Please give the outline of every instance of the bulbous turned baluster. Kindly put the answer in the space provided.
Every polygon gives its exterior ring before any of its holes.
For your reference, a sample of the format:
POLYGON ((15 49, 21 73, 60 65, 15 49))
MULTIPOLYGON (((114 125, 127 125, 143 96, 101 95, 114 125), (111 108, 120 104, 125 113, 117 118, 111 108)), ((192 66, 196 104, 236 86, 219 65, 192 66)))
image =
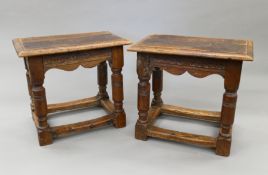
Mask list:
POLYGON ((105 60, 104 62, 100 63, 97 67, 98 77, 98 81, 99 89, 98 96, 102 99, 108 99, 109 97, 109 96, 106 90, 107 88, 107 64, 105 60))
POLYGON ((147 139, 147 133, 146 135, 147 130, 148 120, 148 112, 150 105, 150 86, 149 79, 150 81, 151 72, 149 63, 149 59, 143 56, 142 54, 138 53, 137 64, 137 72, 139 80, 138 87, 138 108, 139 112, 138 113, 139 117, 137 121, 135 131, 135 135, 136 139, 145 140, 147 139))
POLYGON ((224 156, 229 156, 231 147, 232 133, 232 126, 234 122, 235 113, 237 97, 237 92, 239 85, 242 66, 242 62, 240 61, 232 61, 234 62, 230 62, 226 65, 225 74, 225 79, 224 83, 225 91, 223 98, 221 114, 220 128, 219 135, 217 139, 216 148, 216 154, 224 156))
POLYGON ((126 126, 126 116, 123 107, 123 101, 124 97, 123 90, 123 76, 121 72, 124 64, 123 55, 123 48, 121 45, 120 47, 116 47, 112 48, 112 59, 111 64, 112 76, 112 93, 114 104, 115 111, 114 112, 115 117, 114 122, 114 126, 117 128, 121 128, 126 126))
POLYGON ((31 104, 30 102, 31 111, 34 112, 34 106, 32 96, 32 85, 30 80, 30 76, 29 69, 27 63, 27 58, 24 59, 24 60, 26 72, 26 78, 28 87, 29 97, 30 95, 31 104))
POLYGON ((161 96, 161 95, 163 88, 163 72, 160 68, 156 68, 154 69, 152 75, 153 73, 152 83, 154 95, 152 102, 152 106, 161 106, 163 103, 161 96))
POLYGON ((27 59, 27 62, 29 70, 30 78, 30 82, 32 86, 31 90, 32 98, 34 105, 34 118, 38 133, 39 143, 42 146, 47 145, 52 143, 52 134, 50 133, 50 129, 48 124, 47 121, 47 103, 46 99, 45 88, 43 87, 44 79, 44 71, 42 61, 42 57, 32 57, 27 59))

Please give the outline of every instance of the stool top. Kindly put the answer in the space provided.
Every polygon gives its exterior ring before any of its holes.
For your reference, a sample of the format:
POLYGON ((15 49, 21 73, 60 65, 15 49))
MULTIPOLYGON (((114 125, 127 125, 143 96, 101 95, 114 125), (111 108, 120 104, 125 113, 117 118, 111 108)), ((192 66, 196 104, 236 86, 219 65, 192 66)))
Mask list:
POLYGON ((18 38, 13 40, 13 44, 19 57, 24 57, 42 55, 61 53, 77 51, 88 50, 94 49, 111 47, 125 45, 130 44, 130 41, 117 36, 109 32, 95 32, 93 33, 85 33, 66 35, 60 35, 48 36, 38 37, 22 38, 18 38))
POLYGON ((226 59, 246 61, 253 61, 253 42, 249 40, 242 40, 222 39, 210 38, 192 37, 169 35, 151 35, 137 43, 129 47, 128 51, 140 52, 162 54, 179 55, 190 56, 194 56, 211 58, 220 59, 226 59))

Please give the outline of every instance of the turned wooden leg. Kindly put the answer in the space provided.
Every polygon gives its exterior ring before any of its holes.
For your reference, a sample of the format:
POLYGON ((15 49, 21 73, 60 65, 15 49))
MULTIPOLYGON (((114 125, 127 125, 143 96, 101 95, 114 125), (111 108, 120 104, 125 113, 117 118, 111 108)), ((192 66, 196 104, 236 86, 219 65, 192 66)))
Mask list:
POLYGON ((237 92, 239 85, 242 66, 242 62, 240 61, 232 61, 234 62, 230 62, 226 65, 225 74, 225 80, 224 82, 225 92, 223 96, 223 100, 221 113, 220 130, 216 145, 216 154, 224 156, 229 156, 230 152, 232 135, 232 127, 234 120, 236 106, 237 96, 237 92))
POLYGON ((30 104, 31 110, 33 113, 34 109, 32 97, 32 85, 30 79, 30 75, 26 59, 24 59, 25 66, 26 72, 27 86, 28 84, 28 90, 31 102, 30 104))
POLYGON ((108 94, 106 90, 107 80, 107 64, 105 60, 104 62, 100 63, 97 67, 98 77, 98 81, 99 89, 98 96, 102 99, 107 99, 109 98, 108 94))
POLYGON ((151 106, 161 106, 163 103, 161 96, 161 94, 163 87, 163 71, 159 68, 155 68, 153 71, 152 80, 154 96, 152 102, 151 106))
POLYGON ((114 126, 117 128, 121 128, 126 126, 126 118, 125 113, 123 107, 123 101, 124 97, 123 92, 123 75, 121 74, 122 68, 124 64, 123 55, 123 47, 121 46, 117 46, 119 47, 114 47, 112 50, 112 60, 111 64, 112 74, 112 93, 114 104, 115 112, 114 110, 115 117, 114 122, 114 126))
POLYGON ((45 88, 43 87, 44 79, 44 71, 43 66, 42 57, 32 57, 27 59, 30 76, 30 80, 32 85, 32 97, 34 105, 34 115, 35 123, 37 128, 39 141, 40 146, 51 144, 53 140, 52 141, 52 136, 50 132, 48 123, 47 122, 47 103, 46 99, 45 88))
POLYGON ((137 64, 137 72, 139 80, 138 87, 138 108, 139 112, 138 113, 139 117, 137 123, 136 122, 135 135, 136 139, 145 140, 147 139, 147 134, 148 116, 148 112, 150 104, 150 84, 149 82, 151 74, 149 62, 149 59, 144 57, 143 56, 142 54, 138 53, 137 64))

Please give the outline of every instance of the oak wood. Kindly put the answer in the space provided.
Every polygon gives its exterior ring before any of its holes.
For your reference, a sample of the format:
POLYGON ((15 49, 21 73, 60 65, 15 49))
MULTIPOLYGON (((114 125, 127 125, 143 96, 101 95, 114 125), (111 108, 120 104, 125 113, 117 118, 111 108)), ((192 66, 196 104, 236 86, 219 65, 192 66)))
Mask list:
POLYGON ((47 105, 45 88, 43 87, 44 79, 44 72, 43 61, 42 57, 35 57, 33 58, 27 58, 26 60, 29 71, 30 79, 31 83, 30 83, 32 86, 31 91, 34 109, 33 111, 36 117, 36 126, 38 133, 38 137, 40 146, 50 144, 53 142, 51 133, 49 131, 49 126, 47 120, 47 105))
POLYGON ((160 116, 161 112, 161 107, 157 106, 153 106, 149 109, 148 114, 148 125, 153 125, 158 116, 160 116))
POLYGON ((14 45, 18 55, 24 57, 25 68, 29 94, 31 98, 31 106, 33 119, 37 129, 38 133, 39 142, 41 146, 47 145, 52 143, 54 138, 77 132, 81 132, 89 129, 106 125, 113 123, 116 128, 120 128, 126 125, 125 113, 123 107, 123 76, 121 72, 123 65, 123 45, 128 44, 129 41, 114 35, 109 32, 98 32, 94 33, 90 33, 41 37, 26 38, 13 40, 14 45), (97 95, 94 97, 54 104, 47 105, 45 89, 43 86, 46 71, 53 69, 59 69, 67 71, 73 71, 80 66, 87 68, 97 67, 97 75, 99 89, 97 95), (47 114, 50 113, 83 108, 99 106, 104 108, 110 115, 95 119, 61 126, 49 127, 47 114), (109 61, 112 71, 112 83, 113 103, 109 100, 109 96, 106 90, 108 80, 107 73, 107 61, 109 61))
POLYGON ((161 106, 161 113, 163 114, 172 115, 176 116, 189 118, 194 119, 207 121, 219 123, 221 118, 221 112, 210 111, 191 109, 178 106, 168 105, 165 104, 161 106))
POLYGON ((169 140, 174 141, 191 144, 207 147, 215 148, 216 146, 216 139, 212 137, 199 135, 186 133, 182 132, 174 131, 157 127, 155 126, 150 126, 147 131, 148 132, 148 136, 157 138, 169 140))
POLYGON ((83 108, 92 107, 96 106, 100 104, 100 98, 97 96, 94 97, 81 99, 80 100, 76 100, 68 102, 52 104, 48 104, 47 107, 48 107, 47 111, 48 113, 52 113, 62 111, 78 109, 83 108))
POLYGON ((152 89, 154 93, 154 96, 152 101, 152 105, 155 106, 161 106, 163 103, 161 96, 161 95, 163 88, 163 70, 161 70, 161 69, 157 67, 153 70, 152 75, 152 89))
POLYGON ((135 139, 146 140, 147 138, 148 116, 148 113, 150 105, 150 82, 149 82, 151 75, 152 70, 150 68, 150 64, 149 60, 144 57, 144 55, 138 53, 137 58, 137 72, 139 80, 138 87, 138 105, 137 103, 138 109, 138 115, 139 115, 135 128, 135 139))
POLYGON ((112 100, 106 99, 100 101, 102 107, 109 113, 113 113, 115 111, 114 106, 114 104, 110 101, 112 100))
POLYGON ((43 58, 44 70, 46 71, 53 68, 59 69, 67 71, 72 71, 76 69, 80 66, 84 67, 85 68, 90 68, 94 67, 107 60, 111 58, 111 49, 107 48, 102 49, 90 50, 89 50, 77 52, 63 53, 56 54, 52 55, 44 55, 43 58))
POLYGON ((81 132, 89 130, 95 128, 101 127, 103 126, 112 124, 114 117, 112 114, 108 114, 110 115, 105 115, 105 116, 90 120, 71 124, 64 125, 53 127, 51 127, 51 131, 53 135, 53 137, 57 137, 64 136, 78 132, 81 132))
POLYGON ((152 35, 137 43, 131 46, 128 50, 137 52, 137 72, 139 80, 138 87, 138 103, 139 117, 136 124, 135 133, 136 138, 142 140, 147 140, 148 136, 153 137, 187 143, 215 148, 216 154, 227 157, 230 153, 232 134, 232 127, 234 120, 238 88, 241 74, 242 64, 243 61, 253 61, 253 45, 252 41, 242 40, 218 39, 194 37, 189 37, 166 35, 152 35), (223 100, 221 112, 209 111, 185 108, 178 106, 174 106, 163 104, 161 97, 163 85, 163 70, 175 75, 181 75, 187 72, 191 75, 198 78, 203 78, 215 74, 220 75, 224 80, 225 92, 223 96, 223 100), (179 117, 183 117, 219 123, 219 135, 215 138, 165 129, 154 126, 154 122, 161 114, 174 115, 179 117), (154 96, 150 109, 150 83, 151 73, 153 76, 153 88, 154 96))
POLYGON ((19 57, 27 57, 32 56, 52 54, 61 53, 72 52, 76 51, 89 50, 101 48, 105 48, 130 44, 130 41, 127 40, 105 31, 106 32, 83 33, 78 34, 60 35, 55 35, 39 37, 22 38, 18 38, 13 40, 13 44, 16 50, 19 57))
POLYGON ((114 126, 117 128, 121 128, 126 126, 126 117, 125 112, 123 108, 123 101, 124 97, 123 90, 123 76, 121 72, 124 64, 123 53, 123 48, 122 46, 120 47, 113 47, 112 50, 111 68, 112 72, 111 79, 112 77, 112 96, 114 103, 114 113, 115 117, 114 122, 114 126))
POLYGON ((32 84, 30 78, 30 74, 27 61, 28 60, 24 59, 24 63, 26 71, 26 77, 28 88, 28 92, 30 97, 31 103, 30 101, 30 106, 32 113, 34 110, 33 98, 32 91, 32 84))
POLYGON ((216 154, 224 156, 229 156, 230 154, 231 143, 232 137, 232 126, 234 122, 235 113, 237 97, 237 91, 239 86, 242 67, 242 61, 231 62, 227 64, 226 69, 224 85, 225 91, 223 98, 221 114, 221 119, 219 135, 217 141, 217 143, 216 154))
POLYGON ((179 36, 173 35, 150 35, 141 41, 135 44, 128 48, 128 51, 141 52, 149 53, 166 54, 176 55, 193 56, 204 57, 216 59, 227 59, 247 61, 253 61, 253 42, 249 40, 218 39, 214 38, 198 37, 179 36))
POLYGON ((108 99, 109 97, 108 92, 107 94, 106 88, 108 80, 107 73, 107 65, 106 61, 101 62, 97 67, 98 79, 99 90, 98 95, 101 99, 108 99))
POLYGON ((181 75, 187 72, 191 75, 197 78, 202 78, 206 77, 210 75, 217 74, 223 77, 224 78, 226 64, 228 63, 228 60, 218 59, 204 58, 200 59, 200 57, 189 56, 167 55, 156 54, 140 53, 144 56, 142 57, 150 58, 150 69, 161 68, 159 69, 164 70, 174 75, 181 75))

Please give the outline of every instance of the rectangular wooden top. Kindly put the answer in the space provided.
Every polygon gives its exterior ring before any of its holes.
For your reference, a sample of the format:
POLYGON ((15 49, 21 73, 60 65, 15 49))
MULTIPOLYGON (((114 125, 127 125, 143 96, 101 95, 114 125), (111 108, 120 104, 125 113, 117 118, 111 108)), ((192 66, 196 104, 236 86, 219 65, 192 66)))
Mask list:
POLYGON ((96 32, 92 33, 86 33, 66 35, 60 35, 48 36, 38 37, 22 38, 18 38, 13 40, 13 44, 19 57, 27 57, 31 56, 44 55, 60 53, 71 52, 76 51, 87 50, 117 46, 125 45, 130 44, 130 41, 117 36, 109 32, 96 32))
POLYGON ((171 35, 150 35, 141 41, 129 47, 128 51, 141 52, 149 53, 166 54, 175 55, 194 56, 211 58, 220 59, 226 59, 248 61, 253 61, 253 42, 249 40, 243 40, 221 39, 211 38, 195 37, 191 37, 171 35))

